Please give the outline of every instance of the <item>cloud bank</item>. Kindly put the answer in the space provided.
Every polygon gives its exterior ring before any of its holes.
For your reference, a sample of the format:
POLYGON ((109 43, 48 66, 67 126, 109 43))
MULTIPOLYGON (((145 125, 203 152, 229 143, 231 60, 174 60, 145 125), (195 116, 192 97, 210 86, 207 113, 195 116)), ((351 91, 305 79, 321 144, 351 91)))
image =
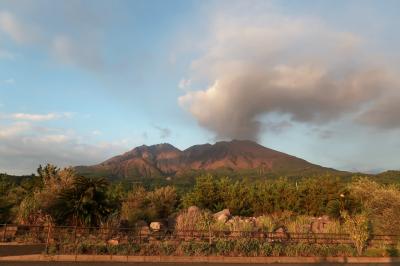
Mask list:
POLYGON ((126 151, 127 147, 133 145, 126 140, 110 142, 96 142, 92 140, 94 136, 82 136, 71 130, 37 125, 38 120, 31 120, 29 121, 18 121, 5 125, 0 124, 0 172, 6 172, 10 174, 29 174, 41 164, 51 163, 61 167, 97 163, 116 154, 126 151))
MULTIPOLYGON (((0 10, 0 33, 7 37, 20 46, 31 46, 36 47, 46 52, 60 63, 70 65, 76 66, 93 71, 101 71, 105 66, 104 52, 101 45, 102 41, 98 33, 100 31, 95 16, 82 4, 75 2, 76 8, 81 14, 72 15, 67 13, 60 12, 60 10, 54 11, 59 15, 54 22, 65 21, 65 25, 54 31, 51 24, 38 23, 33 18, 43 17, 52 17, 52 14, 44 11, 34 15, 31 21, 25 20, 21 16, 7 10, 0 10), (74 27, 72 31, 69 27, 74 27)), ((0 58, 12 59, 14 55, 4 49, 0 51, 0 58)), ((60 4, 65 6, 65 3, 60 4)))
POLYGON ((205 80, 211 85, 205 89, 186 91, 178 100, 180 105, 188 111, 198 122, 203 127, 215 133, 218 139, 230 138, 258 140, 263 129, 274 128, 273 125, 263 125, 263 116, 273 115, 287 119, 273 123, 284 123, 296 122, 314 125, 325 124, 351 116, 354 122, 379 128, 400 128, 400 122, 396 118, 400 113, 399 79, 381 62, 377 62, 366 47, 368 41, 353 33, 339 31, 330 28, 317 19, 297 18, 272 14, 267 9, 242 15, 247 12, 218 12, 210 27, 210 33, 201 56, 192 62, 188 80, 192 82, 205 80))

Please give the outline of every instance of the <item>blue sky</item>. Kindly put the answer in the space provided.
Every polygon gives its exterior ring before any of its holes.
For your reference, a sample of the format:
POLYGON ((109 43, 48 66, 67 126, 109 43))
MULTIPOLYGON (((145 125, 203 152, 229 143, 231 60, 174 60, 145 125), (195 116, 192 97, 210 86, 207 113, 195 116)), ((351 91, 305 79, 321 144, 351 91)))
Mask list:
POLYGON ((400 148, 399 132, 400 98, 399 73, 400 21, 398 17, 399 1, 105 1, 88 1, 0 0, 0 171, 18 174, 33 172, 39 164, 50 162, 62 166, 96 163, 139 145, 168 142, 182 149, 195 144, 235 138, 255 140, 266 146, 301 157, 315 163, 346 170, 370 171, 400 168, 397 155, 400 148))

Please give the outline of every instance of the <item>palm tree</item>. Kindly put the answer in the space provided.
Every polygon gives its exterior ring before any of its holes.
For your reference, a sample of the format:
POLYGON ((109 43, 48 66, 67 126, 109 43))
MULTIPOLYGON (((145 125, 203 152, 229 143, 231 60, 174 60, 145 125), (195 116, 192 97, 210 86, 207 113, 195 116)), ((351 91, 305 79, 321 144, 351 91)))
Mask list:
POLYGON ((49 212, 58 224, 63 224, 68 223, 76 226, 81 225, 97 226, 112 212, 112 207, 106 196, 105 190, 106 190, 108 183, 104 178, 94 179, 96 178, 76 177, 73 183, 72 187, 62 190, 59 194, 55 202, 49 208, 49 212))

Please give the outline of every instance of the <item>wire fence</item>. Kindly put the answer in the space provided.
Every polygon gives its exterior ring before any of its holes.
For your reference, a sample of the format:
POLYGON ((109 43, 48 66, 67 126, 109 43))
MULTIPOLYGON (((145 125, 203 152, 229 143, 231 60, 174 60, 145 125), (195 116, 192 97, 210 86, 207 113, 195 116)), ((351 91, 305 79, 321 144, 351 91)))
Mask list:
MULTIPOLYGON (((44 253, 70 254, 87 253, 104 254, 121 253, 118 249, 125 246, 124 253, 129 253, 143 245, 150 245, 156 243, 167 243, 178 245, 185 242, 196 243, 207 243, 211 245, 219 240, 234 241, 244 239, 248 240, 250 239, 258 241, 257 243, 263 243, 288 245, 293 244, 318 245, 354 245, 349 234, 323 233, 299 233, 279 231, 280 232, 252 231, 217 231, 213 230, 205 231, 195 231, 159 230, 153 231, 146 227, 128 228, 60 226, 21 225, 5 224, 0 224, 0 242, 7 243, 19 243, 43 245, 44 253)), ((369 246, 378 245, 394 245, 399 243, 400 236, 396 235, 371 235, 369 242, 369 246)))

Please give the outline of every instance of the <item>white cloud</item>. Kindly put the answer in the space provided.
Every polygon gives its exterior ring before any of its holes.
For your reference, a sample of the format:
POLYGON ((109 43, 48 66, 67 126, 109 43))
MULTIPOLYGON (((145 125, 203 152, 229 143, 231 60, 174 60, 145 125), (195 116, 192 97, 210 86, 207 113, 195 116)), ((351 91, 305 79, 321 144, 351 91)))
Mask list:
MULTIPOLYGON (((289 121, 311 124, 323 124, 338 120, 345 116, 353 116, 365 112, 369 118, 364 120, 377 125, 376 121, 381 121, 386 114, 393 118, 400 116, 400 110, 393 104, 391 109, 379 108, 371 113, 382 99, 392 98, 392 102, 400 102, 400 80, 386 68, 384 62, 378 62, 371 59, 370 53, 366 53, 363 46, 367 40, 353 33, 339 31, 327 26, 320 20, 316 19, 292 17, 271 12, 268 5, 264 10, 244 5, 239 9, 225 10, 217 10, 215 18, 210 25, 210 34, 206 39, 202 55, 192 62, 190 80, 198 80, 211 84, 201 90, 186 91, 178 100, 179 104, 194 116, 200 125, 212 131, 220 138, 258 139, 263 129, 268 130, 269 126, 263 126, 260 117, 264 115, 273 114, 289 117, 289 121)), ((182 80, 180 85, 184 86, 187 80, 182 80)), ((394 123, 392 119, 381 123, 394 123)))
POLYGON ((11 38, 16 42, 20 44, 24 44, 28 43, 33 42, 37 39, 37 30, 32 27, 28 24, 20 21, 11 13, 7 11, 0 11, 0 30, 7 34, 11 38))
POLYGON ((16 55, 13 53, 9 51, 2 49, 0 49, 0 59, 4 59, 13 60, 16 58, 16 55))
POLYGON ((5 84, 3 85, 8 85, 10 86, 15 84, 15 80, 12 78, 7 78, 9 79, 0 80, 0 85, 5 84))
POLYGON ((191 83, 193 82, 189 79, 182 78, 179 83, 178 86, 181 90, 189 90, 191 87, 191 83))
POLYGON ((92 134, 96 136, 102 135, 102 132, 99 130, 95 130, 91 132, 93 133, 92 134))
MULTIPOLYGON (((97 71, 101 70, 104 66, 104 57, 101 51, 101 42, 95 32, 99 31, 95 23, 90 23, 81 28, 77 24, 71 33, 60 26, 61 30, 54 31, 50 25, 36 23, 30 17, 31 21, 20 19, 22 17, 8 11, 0 10, 0 32, 6 35, 16 43, 20 45, 30 45, 45 51, 55 58, 60 63, 82 67, 90 70, 97 71)), ((0 58, 10 59, 14 59, 14 54, 4 50, 0 50, 0 58)), ((85 20, 91 20, 90 14, 80 14, 85 16, 85 20)), ((68 28, 72 24, 78 22, 74 21, 65 25, 68 28)), ((84 5, 80 6, 80 12, 85 11, 84 5)), ((71 18, 67 17, 63 18, 68 22, 71 18)), ((44 13, 39 16, 45 16, 49 14, 44 13)))
POLYGON ((69 64, 74 65, 83 66, 89 69, 98 70, 103 67, 103 60, 100 55, 100 51, 97 51, 97 47, 93 44, 87 43, 79 43, 67 36, 64 35, 54 36, 51 46, 52 53, 59 61, 65 64, 69 64))
POLYGON ((3 138, 8 138, 16 136, 21 133, 26 131, 27 130, 31 129, 31 125, 29 123, 25 122, 17 122, 19 123, 15 123, 10 126, 0 126, 0 139, 3 138))
POLYGON ((35 121, 35 122, 46 121, 54 120, 64 118, 69 118, 73 115, 70 113, 53 113, 41 114, 21 113, 14 113, 10 114, 0 114, 0 118, 7 119, 16 120, 35 121))
POLYGON ((172 133, 170 129, 168 128, 166 128, 155 125, 154 127, 159 131, 160 137, 161 139, 165 139, 170 137, 172 133))
POLYGON ((57 128, 45 128, 36 126, 30 122, 18 122, 8 125, 0 125, 0 172, 7 172, 11 174, 28 174, 35 171, 39 164, 53 163, 61 167, 68 166, 85 165, 98 163, 110 157, 123 152, 138 144, 129 139, 124 139, 120 141, 108 142, 93 142, 92 138, 78 135, 73 131, 57 128))

